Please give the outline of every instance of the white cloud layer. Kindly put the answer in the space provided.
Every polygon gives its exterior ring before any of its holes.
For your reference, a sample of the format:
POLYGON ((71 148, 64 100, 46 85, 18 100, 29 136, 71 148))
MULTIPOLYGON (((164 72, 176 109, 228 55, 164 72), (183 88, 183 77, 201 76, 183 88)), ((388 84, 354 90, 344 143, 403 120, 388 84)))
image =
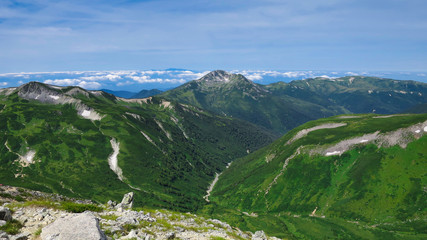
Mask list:
MULTIPOLYGON (((117 88, 124 89, 131 91, 137 91, 141 89, 154 88, 167 89, 200 78, 210 71, 171 70, 146 70, 142 71, 136 70, 125 70, 123 71, 73 71, 51 72, 31 72, 9 73, 0 74, 0 86, 18 86, 30 81, 37 81, 55 85, 66 86, 79 86, 84 88, 93 89, 107 88, 112 90, 117 88)), ((288 71, 266 70, 234 70, 229 72, 241 74, 255 82, 265 84, 280 81, 288 82, 294 80, 319 77, 333 78, 352 75, 385 77, 406 80, 419 80, 426 82, 425 76, 427 72, 403 73, 398 72, 393 75, 393 73, 381 72, 372 73, 367 72, 347 71, 338 72, 336 71, 288 71)))
POLYGON ((90 82, 79 79, 53 79, 55 80, 47 79, 49 80, 45 80, 44 83, 49 84, 63 86, 78 86, 86 89, 99 89, 102 85, 99 83, 95 81, 90 81, 90 82))

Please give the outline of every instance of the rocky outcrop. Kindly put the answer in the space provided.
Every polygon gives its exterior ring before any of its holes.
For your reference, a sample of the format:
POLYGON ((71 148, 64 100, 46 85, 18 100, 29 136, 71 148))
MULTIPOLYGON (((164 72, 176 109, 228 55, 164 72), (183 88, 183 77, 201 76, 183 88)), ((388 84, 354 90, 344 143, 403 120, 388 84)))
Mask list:
POLYGON ((86 213, 76 214, 62 218, 57 219, 56 221, 49 225, 43 228, 41 235, 42 240, 67 240, 71 239, 80 240, 107 240, 104 234, 100 228, 98 219, 90 212, 84 212, 86 213))
POLYGON ((131 209, 133 205, 134 195, 133 191, 128 193, 123 196, 123 197, 122 201, 116 207, 116 209, 120 209, 118 210, 125 209, 131 209))
POLYGON ((91 202, 62 197, 58 195, 44 193, 20 188, 1 186, 0 190, 6 195, 11 195, 6 198, 0 196, 0 201, 12 203, 11 208, 13 213, 11 217, 23 225, 18 234, 8 234, 0 231, 0 239, 16 240, 35 239, 39 240, 80 239, 118 239, 123 240, 127 239, 138 240, 171 239, 203 240, 218 239, 266 239, 273 240, 278 238, 268 237, 262 231, 255 233, 245 232, 217 219, 208 219, 189 213, 181 213, 164 210, 155 210, 147 209, 136 211, 131 208, 133 204, 134 196, 132 192, 125 194, 121 203, 117 204, 112 201, 100 206, 105 209, 100 212, 94 212, 72 213, 56 208, 63 199, 70 202, 86 204, 91 202), (12 199, 22 196, 26 200, 36 200, 33 206, 30 202, 21 205, 12 199), (55 203, 51 205, 41 206, 39 202, 50 202, 55 203))
POLYGON ((12 220, 12 217, 10 209, 6 207, 0 207, 0 220, 7 221, 5 222, 12 220))

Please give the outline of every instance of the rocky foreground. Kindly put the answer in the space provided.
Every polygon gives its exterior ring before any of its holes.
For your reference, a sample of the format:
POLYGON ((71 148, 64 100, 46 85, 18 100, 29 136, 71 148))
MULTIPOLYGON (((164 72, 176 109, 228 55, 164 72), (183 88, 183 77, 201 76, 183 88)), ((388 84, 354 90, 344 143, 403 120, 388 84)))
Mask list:
POLYGON ((139 209, 134 211, 132 207, 133 199, 133 194, 131 193, 125 195, 121 203, 117 204, 111 201, 104 205, 97 205, 87 200, 80 200, 68 198, 58 195, 39 192, 15 187, 1 186, 0 191, 0 215, 0 239, 14 240, 37 239, 55 240, 64 239, 83 239, 87 240, 110 239, 206 239, 278 239, 274 237, 267 237, 262 230, 254 233, 242 231, 216 219, 206 219, 190 213, 180 213, 164 210, 139 209))

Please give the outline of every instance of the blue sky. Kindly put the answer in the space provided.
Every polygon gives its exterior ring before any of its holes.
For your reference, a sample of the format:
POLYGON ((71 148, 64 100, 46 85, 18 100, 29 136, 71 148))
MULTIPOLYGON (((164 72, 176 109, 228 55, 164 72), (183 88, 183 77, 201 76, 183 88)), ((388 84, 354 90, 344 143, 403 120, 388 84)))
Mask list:
POLYGON ((113 70, 185 68, 201 71, 217 69, 302 70, 360 71, 427 71, 427 1, 423 0, 263 0, 203 0, 193 1, 159 0, 155 1, 97 0, 86 1, 76 0, 0 0, 0 73, 67 71, 104 71, 113 70))

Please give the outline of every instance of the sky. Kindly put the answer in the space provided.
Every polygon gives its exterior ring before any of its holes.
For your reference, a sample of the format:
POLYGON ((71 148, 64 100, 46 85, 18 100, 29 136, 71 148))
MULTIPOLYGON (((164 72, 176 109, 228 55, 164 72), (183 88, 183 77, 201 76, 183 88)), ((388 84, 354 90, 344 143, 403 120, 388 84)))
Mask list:
POLYGON ((423 0, 226 0, 155 0, 72 0, 0 0, 0 73, 80 71, 103 71, 158 70, 171 68, 190 69, 201 72, 217 69, 275 71, 283 70, 316 71, 394 71, 427 72, 427 1, 423 0))

